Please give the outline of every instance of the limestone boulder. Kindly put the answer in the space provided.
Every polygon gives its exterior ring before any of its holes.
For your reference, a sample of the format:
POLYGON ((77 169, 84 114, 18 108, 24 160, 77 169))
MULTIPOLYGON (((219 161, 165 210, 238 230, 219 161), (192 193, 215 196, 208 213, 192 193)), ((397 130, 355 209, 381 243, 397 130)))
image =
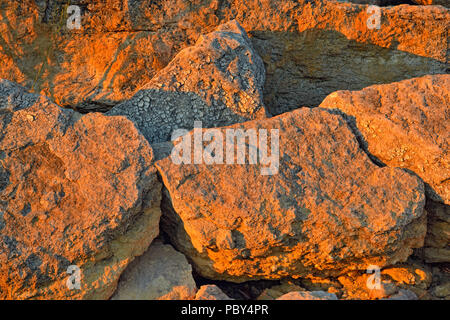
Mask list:
POLYGON ((321 103, 320 107, 342 111, 345 114, 359 137, 364 148, 385 165, 409 169, 422 178, 426 185, 427 196, 433 200, 449 205, 450 201, 450 114, 449 110, 450 100, 450 75, 442 74, 411 79, 389 84, 371 86, 359 91, 339 91, 331 94, 321 103))
POLYGON ((207 34, 228 21, 236 19, 249 34, 256 51, 262 58, 266 67, 265 103, 273 115, 303 106, 316 106, 330 93, 340 89, 358 90, 373 84, 388 83, 427 74, 446 73, 448 60, 448 32, 449 10, 441 6, 412 6, 404 5, 379 8, 380 25, 368 23, 377 17, 365 4, 340 3, 332 1, 282 0, 275 1, 261 0, 199 0, 123 1, 119 0, 91 1, 81 0, 74 3, 80 6, 80 29, 68 29, 65 23, 68 17, 66 3, 54 0, 44 1, 13 1, 1 0, 0 5, 4 13, 0 21, 0 60, 2 64, 0 77, 9 79, 50 97, 60 105, 87 111, 106 111, 118 103, 130 98, 172 60, 181 50, 194 44, 202 34, 207 34))
POLYGON ((201 121, 204 127, 218 127, 254 119, 265 118, 266 114, 262 101, 262 89, 265 77, 264 65, 261 59, 254 51, 252 45, 245 32, 235 20, 234 20, 218 27, 216 31, 201 37, 195 46, 182 50, 167 67, 163 69, 131 99, 118 105, 107 113, 111 115, 125 115, 134 122, 147 139, 152 143, 170 140, 174 129, 192 129, 195 121, 201 121))
POLYGON ((163 215, 162 226, 177 248, 188 256, 199 273, 207 278, 222 279, 238 282, 254 279, 276 279, 286 277, 303 277, 310 274, 335 275, 353 269, 366 269, 369 264, 383 266, 405 260, 414 248, 423 246, 426 224, 423 208, 425 199, 423 183, 419 178, 401 169, 376 166, 363 151, 343 117, 320 108, 304 108, 269 119, 252 121, 218 129, 196 129, 175 141, 171 155, 155 163, 166 189, 163 193, 163 215), (201 144, 206 148, 200 150, 191 143, 203 135, 208 138, 201 144), (183 151, 183 157, 179 157, 180 146, 191 148, 183 151))
POLYGON ((179 300, 194 299, 197 289, 196 285, 192 276, 192 269, 183 254, 176 251, 172 246, 155 241, 143 255, 137 258, 130 264, 122 275, 119 282, 117 290, 111 300, 179 300))
POLYGON ((96 113, 83 116, 77 112, 62 109, 43 96, 27 93, 22 87, 2 79, 0 85, 0 223, 0 299, 103 299, 111 297, 121 273, 134 257, 143 253, 159 232, 161 185, 158 181, 153 164, 153 152, 148 143, 131 122, 123 117, 109 117, 96 113))
POLYGON ((224 293, 220 288, 215 285, 203 285, 205 286, 201 286, 197 293, 196 292, 195 300, 233 300, 224 293))

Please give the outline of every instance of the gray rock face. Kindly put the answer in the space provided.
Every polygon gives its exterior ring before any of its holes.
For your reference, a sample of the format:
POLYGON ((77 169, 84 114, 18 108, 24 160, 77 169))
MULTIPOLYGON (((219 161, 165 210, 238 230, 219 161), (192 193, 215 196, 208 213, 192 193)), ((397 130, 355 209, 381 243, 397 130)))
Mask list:
POLYGON ((155 241, 145 253, 133 261, 124 272, 120 279, 117 290, 112 299, 115 300, 172 300, 193 299, 197 290, 196 285, 192 276, 192 269, 184 255, 174 250, 172 246, 163 244, 155 241))
POLYGON ((216 31, 201 37, 194 46, 181 51, 167 67, 162 70, 130 100, 120 104, 107 113, 111 115, 125 115, 135 123, 139 129, 151 143, 170 140, 173 129, 192 129, 195 121, 202 121, 203 127, 217 127, 259 118, 265 118, 265 112, 262 100, 262 88, 265 78, 264 66, 261 59, 254 51, 252 45, 245 32, 235 20, 218 27, 216 31))
POLYGON ((295 292, 292 292, 285 294, 275 300, 338 300, 335 294, 334 293, 330 293, 323 291, 310 291, 312 292, 304 291, 299 291, 295 292))
POLYGON ((43 96, 26 93, 22 87, 5 80, 0 80, 0 231, 0 299, 106 299, 112 295, 121 272, 135 256, 142 254, 159 232, 161 185, 158 181, 154 167, 152 150, 148 143, 131 122, 123 117, 109 117, 97 113, 83 116, 71 110, 61 109, 43 96))

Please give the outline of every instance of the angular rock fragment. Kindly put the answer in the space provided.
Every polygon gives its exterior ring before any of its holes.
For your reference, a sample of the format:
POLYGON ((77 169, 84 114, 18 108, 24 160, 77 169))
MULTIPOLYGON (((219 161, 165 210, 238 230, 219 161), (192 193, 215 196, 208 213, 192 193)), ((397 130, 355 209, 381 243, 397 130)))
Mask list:
POLYGON ((449 110, 450 102, 450 75, 444 74, 411 79, 384 85, 375 85, 359 91, 340 91, 332 93, 322 102, 321 107, 331 109, 337 109, 345 113, 360 137, 363 145, 370 153, 383 163, 391 167, 401 167, 411 170, 423 179, 426 184, 427 196, 436 201, 450 205, 450 114, 449 110))
POLYGON ((22 87, 2 79, 0 85, 0 223, 0 299, 104 299, 111 296, 121 273, 129 262, 136 256, 142 254, 159 232, 161 186, 157 179, 154 167, 152 150, 148 143, 131 122, 123 117, 109 117, 99 114, 81 115, 71 110, 61 109, 43 96, 26 93, 22 87))
POLYGON ((205 286, 201 286, 197 293, 195 297, 195 300, 233 300, 224 293, 220 288, 215 285, 203 285, 205 286))
POLYGON ((196 285, 192 276, 192 269, 183 254, 178 252, 170 246, 155 241, 143 255, 137 258, 130 264, 121 277, 116 292, 112 298, 114 300, 174 300, 193 299, 196 293, 197 289, 196 285))
POLYGON ((450 13, 448 9, 440 6, 408 6, 380 7, 380 27, 367 23, 375 13, 365 5, 329 1, 289 0, 266 1, 256 0, 201 0, 192 5, 192 0, 162 0, 157 1, 149 0, 136 1, 130 6, 128 2, 113 0, 92 2, 82 8, 81 29, 68 29, 60 24, 65 2, 53 1, 51 6, 42 0, 2 1, 3 17, 0 21, 0 62, 0 77, 15 81, 49 96, 60 105, 87 111, 106 111, 116 104, 130 98, 162 69, 183 49, 194 44, 200 35, 213 31, 218 26, 235 18, 250 35, 256 51, 264 61, 267 72, 264 99, 271 114, 277 114, 303 106, 316 106, 330 93, 341 89, 358 90, 373 84, 386 83, 427 74, 446 73, 448 68, 448 24, 450 13))
POLYGON ((285 294, 275 300, 338 300, 335 294, 322 291, 314 291, 310 292, 306 291, 295 291, 297 292, 292 292, 285 294))
POLYGON ((420 179, 401 169, 376 166, 359 147, 355 137, 343 118, 326 110, 303 108, 274 118, 252 121, 228 127, 201 131, 197 129, 174 142, 176 146, 170 156, 155 162, 167 190, 163 194, 163 228, 170 236, 175 246, 189 257, 200 274, 206 277, 240 282, 252 279, 275 279, 289 276, 300 277, 310 274, 331 275, 354 269, 366 269, 369 264, 383 266, 405 260, 414 248, 422 246, 425 233, 424 196, 423 184, 420 179), (181 146, 186 146, 202 134, 215 138, 213 143, 204 143, 205 149, 200 151, 194 146, 181 160, 176 156, 181 146), (248 136, 245 143, 238 143, 234 135, 248 136), (242 165, 237 162, 242 155, 246 157, 242 165), (236 154, 236 145, 240 146, 236 154))
POLYGON ((192 129, 195 121, 201 121, 204 127, 218 127, 254 119, 265 118, 266 114, 262 101, 262 87, 265 79, 263 62, 253 50, 252 45, 245 32, 235 20, 218 27, 216 31, 201 37, 195 46, 182 50, 167 67, 163 69, 131 99, 113 108, 108 114, 113 115, 125 115, 134 122, 147 139, 152 143, 170 140, 172 132, 176 129, 192 129))

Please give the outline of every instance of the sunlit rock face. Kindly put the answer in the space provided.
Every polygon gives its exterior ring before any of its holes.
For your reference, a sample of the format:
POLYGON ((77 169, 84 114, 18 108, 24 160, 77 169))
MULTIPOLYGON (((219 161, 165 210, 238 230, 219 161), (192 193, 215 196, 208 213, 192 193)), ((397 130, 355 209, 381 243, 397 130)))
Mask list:
POLYGON ((379 13, 381 19, 379 25, 370 23, 374 13, 365 5, 329 1, 265 0, 225 0, 197 0, 127 1, 111 0, 98 2, 78 1, 81 12, 81 29, 68 29, 65 23, 66 7, 55 1, 11 1, 1 0, 0 5, 4 14, 0 20, 0 62, 0 77, 14 81, 45 94, 58 104, 84 111, 106 111, 118 103, 130 98, 162 69, 183 49, 196 43, 200 35, 213 31, 220 25, 235 18, 248 33, 256 51, 263 59, 267 72, 264 92, 266 105, 273 115, 303 106, 316 106, 331 92, 342 89, 358 90, 373 84, 386 83, 419 76, 446 72, 448 37, 446 26, 450 18, 448 9, 440 6, 404 6, 382 7, 379 13))
POLYGON ((195 282, 192 275, 192 268, 184 255, 176 251, 172 246, 155 241, 143 255, 135 259, 127 268, 124 272, 121 277, 116 291, 111 300, 191 300, 195 297, 197 290, 195 282))
POLYGON ((0 125, 2 134, 0 138, 0 299, 106 299, 112 295, 121 272, 135 256, 142 254, 159 232, 161 185, 157 179, 153 163, 153 152, 148 143, 129 120, 122 117, 109 117, 96 113, 83 116, 75 111, 61 109, 43 96, 27 93, 22 87, 5 80, 0 80, 0 125))
POLYGON ((391 167, 401 167, 411 170, 423 179, 426 184, 427 196, 434 200, 450 205, 450 115, 449 111, 450 101, 450 75, 444 74, 411 79, 389 84, 372 86, 359 91, 339 91, 331 94, 322 102, 321 107, 343 111, 361 139, 362 143, 369 152, 381 162, 391 167))
POLYGON ((262 89, 264 84, 265 72, 262 60, 254 51, 251 43, 245 32, 237 22, 234 20, 223 25, 219 26, 217 30, 209 34, 202 36, 196 44, 181 51, 167 67, 163 69, 131 99, 118 105, 108 112, 109 115, 124 115, 135 123, 138 128, 151 143, 161 142, 171 140, 171 135, 175 129, 193 129, 195 121, 201 121, 203 127, 218 127, 260 118, 265 118, 267 114, 262 101, 262 89))
MULTIPOLYGON (((178 164, 173 154, 155 163, 166 189, 163 199, 163 228, 177 248, 188 256, 200 274, 208 278, 239 282, 254 279, 276 279, 284 277, 301 277, 312 274, 325 276, 334 275, 354 269, 364 270, 370 264, 384 266, 405 260, 412 252, 412 248, 423 246, 426 224, 423 208, 425 199, 423 183, 419 178, 401 169, 385 167, 381 168, 374 164, 359 146, 356 138, 344 118, 327 110, 303 108, 268 120, 257 120, 219 129, 216 138, 232 129, 253 130, 258 134, 266 134, 270 140, 266 151, 275 156, 272 163, 240 164, 202 163, 178 164), (271 165, 271 171, 265 171, 271 165)), ((267 146, 249 139, 246 152, 263 151, 267 146)), ((213 150, 204 151, 204 155, 221 154, 221 144, 213 150)), ((199 133, 195 130, 182 141, 199 133)), ((181 140, 176 142, 174 150, 178 150, 181 140)), ((190 159, 195 159, 195 146, 190 159)), ((223 155, 229 146, 224 143, 223 155)))

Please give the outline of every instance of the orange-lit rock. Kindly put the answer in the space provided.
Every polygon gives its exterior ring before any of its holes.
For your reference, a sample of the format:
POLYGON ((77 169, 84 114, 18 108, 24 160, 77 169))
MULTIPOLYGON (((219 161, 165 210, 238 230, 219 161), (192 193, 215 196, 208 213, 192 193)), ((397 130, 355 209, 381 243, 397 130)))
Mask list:
POLYGON ((203 127, 217 127, 266 117, 266 112, 262 100, 262 89, 264 82, 265 72, 262 60, 254 51, 252 45, 245 32, 237 22, 234 20, 218 27, 216 31, 201 37, 195 45, 181 51, 167 67, 163 69, 131 99, 116 106, 107 113, 111 115, 124 115, 135 123, 137 127, 151 143, 170 140, 174 129, 186 129, 190 130, 194 128, 194 121, 201 121, 203 127))
MULTIPOLYGON (((0 299, 104 299, 111 296, 121 273, 134 257, 143 253, 159 231, 161 185, 157 180, 151 147, 130 121, 122 117, 109 117, 96 113, 83 116, 71 110, 61 109, 43 96, 26 93, 22 87, 5 80, 0 80, 0 126, 2 130, 0 143, 0 299), (68 271, 73 272, 77 266, 80 270, 80 289, 67 287, 68 271)), ((75 274, 72 283, 76 285, 75 274)))
POLYGON ((339 91, 331 94, 322 102, 321 107, 332 109, 337 109, 349 116, 349 120, 358 132, 365 148, 374 156, 383 163, 391 167, 399 167, 411 170, 423 179, 426 184, 427 196, 436 201, 450 205, 450 115, 449 111, 450 101, 450 75, 436 75, 422 77, 384 85, 375 85, 359 91, 339 91))
MULTIPOLYGON (((267 130, 270 138, 272 129, 279 129, 279 169, 272 171, 273 175, 262 175, 262 169, 269 166, 260 162, 256 164, 176 164, 171 156, 155 162, 166 189, 163 199, 163 227, 176 247, 190 258, 199 273, 205 277, 239 282, 251 279, 275 279, 289 276, 300 277, 310 274, 336 275, 348 270, 357 269, 365 270, 369 264, 383 266, 406 260, 414 247, 422 247, 426 229, 423 207, 425 199, 423 183, 416 177, 401 169, 377 167, 359 147, 355 137, 343 118, 323 109, 303 108, 277 117, 265 120, 256 120, 216 130, 226 136, 226 129, 244 129, 267 130)), ((250 140, 248 150, 258 150, 258 146, 250 140)))
POLYGON ((276 299, 277 300, 338 300, 335 294, 322 291, 314 291, 310 292, 306 291, 295 291, 283 295, 276 299))
POLYGON ((416 3, 422 5, 440 5, 444 6, 448 8, 450 7, 450 1, 448 0, 412 0, 416 3))
POLYGON ((4 14, 0 20, 0 76, 20 83, 49 96, 60 105, 69 106, 83 110, 107 110, 117 103, 130 98, 140 88, 151 80, 157 72, 167 65, 180 50, 195 43, 200 35, 213 31, 220 24, 236 19, 250 35, 256 50, 264 61, 267 71, 265 94, 266 104, 273 114, 303 106, 317 106, 326 95, 340 89, 358 90, 375 83, 387 83, 413 77, 446 72, 448 37, 447 26, 450 14, 446 8, 437 6, 408 6, 382 7, 380 29, 368 29, 367 22, 372 13, 367 13, 367 5, 322 1, 272 0, 169 0, 155 1, 147 0, 133 3, 115 0, 93 2, 80 0, 82 10, 81 29, 68 30, 65 25, 64 7, 54 1, 47 1, 52 5, 39 7, 32 0, 16 1, 1 0, 0 5, 4 14))
POLYGON ((197 293, 195 297, 195 300, 233 300, 224 293, 220 288, 215 285, 203 285, 205 286, 201 286, 197 293))

